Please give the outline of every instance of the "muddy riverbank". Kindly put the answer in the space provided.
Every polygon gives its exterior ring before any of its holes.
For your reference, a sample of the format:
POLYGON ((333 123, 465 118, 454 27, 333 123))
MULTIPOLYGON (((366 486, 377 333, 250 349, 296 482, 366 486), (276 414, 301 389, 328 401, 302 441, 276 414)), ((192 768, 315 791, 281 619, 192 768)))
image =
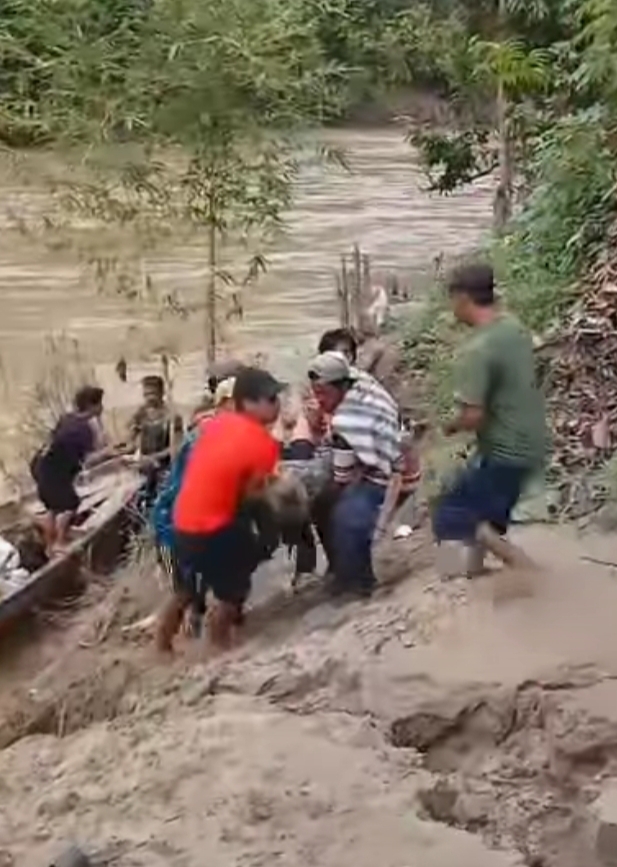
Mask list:
POLYGON ((532 867, 598 867, 594 847, 599 822, 593 805, 617 775, 615 744, 617 720, 617 647, 613 625, 617 588, 609 570, 581 558, 610 559, 613 546, 607 537, 579 539, 564 529, 535 528, 523 531, 522 542, 543 565, 530 597, 505 599, 498 591, 499 574, 478 582, 438 582, 430 561, 401 548, 398 557, 407 563, 407 578, 387 595, 341 608, 308 593, 303 600, 290 601, 282 571, 278 602, 250 615, 247 642, 231 655, 208 662, 188 643, 174 665, 160 665, 146 640, 123 628, 149 610, 158 593, 150 575, 116 577, 117 585, 57 627, 53 654, 8 694, 4 682, 0 731, 7 744, 7 717, 12 711, 12 744, 0 751, 3 809, 0 818, 0 850, 5 864, 45 865, 69 841, 77 841, 104 863, 133 864, 294 865, 417 867, 525 865, 532 867))

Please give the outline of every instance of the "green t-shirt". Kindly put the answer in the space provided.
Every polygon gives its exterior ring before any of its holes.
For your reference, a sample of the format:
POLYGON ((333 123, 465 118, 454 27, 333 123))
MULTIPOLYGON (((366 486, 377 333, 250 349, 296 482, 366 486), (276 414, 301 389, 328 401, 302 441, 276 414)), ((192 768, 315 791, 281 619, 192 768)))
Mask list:
POLYGON ((547 434, 544 399, 536 383, 535 365, 531 337, 518 321, 511 316, 503 315, 486 325, 478 328, 469 342, 457 366, 457 398, 464 404, 482 406, 485 412, 485 419, 477 435, 478 449, 481 454, 534 467, 540 467, 545 460, 547 449, 547 434))

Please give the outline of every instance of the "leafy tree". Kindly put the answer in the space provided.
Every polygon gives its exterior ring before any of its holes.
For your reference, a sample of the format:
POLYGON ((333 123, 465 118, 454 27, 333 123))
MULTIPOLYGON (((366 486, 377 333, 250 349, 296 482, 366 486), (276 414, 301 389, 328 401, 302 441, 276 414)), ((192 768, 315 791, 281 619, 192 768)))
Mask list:
MULTIPOLYGON (((242 315, 241 289, 254 282, 267 263, 257 246, 280 227, 298 164, 290 134, 309 120, 321 118, 336 86, 338 68, 323 61, 315 29, 298 3, 269 0, 163 0, 153 6, 140 8, 139 43, 129 61, 116 56, 117 41, 111 40, 101 65, 108 70, 92 84, 97 101, 83 102, 78 114, 91 141, 131 137, 146 144, 146 163, 128 166, 118 177, 108 177, 72 190, 71 204, 98 218, 130 225, 146 245, 156 242, 157 224, 188 223, 203 239, 208 272, 204 293, 206 315, 205 340, 208 363, 216 359, 220 296, 225 289, 232 302, 227 315, 242 315), (222 252, 229 235, 247 246, 248 260, 242 277, 223 268, 222 252), (174 160, 157 162, 152 158, 156 148, 181 147, 174 160)), ((66 57, 62 75, 85 74, 89 64, 81 62, 80 51, 66 57)), ((120 15, 120 27, 124 32, 130 23, 120 15)), ((114 16, 109 33, 119 35, 114 16)))

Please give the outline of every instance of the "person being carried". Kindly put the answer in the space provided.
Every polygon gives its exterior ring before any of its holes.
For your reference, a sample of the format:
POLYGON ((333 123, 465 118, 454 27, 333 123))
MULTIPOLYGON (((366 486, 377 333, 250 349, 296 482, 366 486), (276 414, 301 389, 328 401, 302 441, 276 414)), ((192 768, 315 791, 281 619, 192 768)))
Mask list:
POLYGON ((46 510, 42 525, 48 555, 67 546, 69 528, 79 507, 79 497, 75 488, 76 477, 84 467, 91 467, 124 452, 113 446, 106 446, 97 450, 96 426, 92 423, 94 419, 99 419, 103 410, 103 389, 92 386, 84 386, 76 394, 74 400, 74 410, 62 416, 53 431, 47 445, 34 456, 30 466, 32 475, 37 487, 38 495, 46 510))
POLYGON ((398 407, 389 393, 371 375, 360 375, 340 352, 325 352, 318 356, 309 367, 309 376, 316 399, 324 412, 331 416, 334 484, 340 489, 330 519, 328 544, 330 561, 334 571, 333 592, 337 593, 350 591, 369 597, 376 584, 372 563, 372 544, 375 534, 383 533, 394 511, 399 492, 402 456, 398 407))
MULTIPOLYGON (((233 391, 234 408, 202 423, 183 477, 173 513, 175 539, 178 556, 183 565, 183 576, 201 576, 200 594, 211 589, 215 601, 209 616, 210 638, 215 647, 224 648, 231 644, 233 626, 237 621, 240 608, 250 592, 251 576, 261 561, 273 553, 266 551, 255 531, 247 500, 262 493, 270 477, 274 475, 279 456, 279 446, 268 430, 279 414, 282 385, 266 371, 254 368, 243 368, 236 378, 233 391)), ((160 650, 169 651, 187 608, 197 593, 195 586, 185 586, 176 592, 161 614, 156 642, 160 650)))
POLYGON ((396 345, 392 342, 376 336, 372 337, 365 335, 359 340, 353 329, 347 328, 336 328, 325 332, 321 337, 318 348, 318 353, 329 351, 340 351, 346 356, 350 364, 358 369, 361 376, 369 375, 375 378, 388 392, 396 385, 396 372, 400 362, 400 353, 396 345))
POLYGON ((218 361, 209 366, 206 377, 209 390, 213 398, 215 398, 218 386, 225 381, 230 381, 234 379, 240 371, 248 365, 236 359, 231 358, 218 361))
POLYGON ((142 458, 152 458, 152 463, 146 466, 146 500, 150 503, 154 499, 161 475, 170 466, 172 448, 181 441, 183 434, 183 424, 181 416, 176 414, 173 418, 165 399, 165 387, 163 377, 149 374, 142 379, 143 402, 133 416, 130 425, 130 439, 132 448, 137 451, 142 458))
POLYGON ((455 270, 449 278, 448 289, 453 311, 457 319, 473 329, 473 334, 456 368, 458 412, 443 428, 447 436, 464 432, 476 434, 476 450, 462 472, 440 498, 434 511, 433 528, 437 541, 458 540, 469 547, 468 575, 476 574, 483 568, 484 554, 487 548, 509 566, 531 566, 525 554, 503 538, 510 522, 511 514, 528 479, 544 465, 547 449, 547 431, 543 396, 537 384, 531 336, 516 319, 502 310, 496 302, 493 270, 488 264, 471 264, 455 270))

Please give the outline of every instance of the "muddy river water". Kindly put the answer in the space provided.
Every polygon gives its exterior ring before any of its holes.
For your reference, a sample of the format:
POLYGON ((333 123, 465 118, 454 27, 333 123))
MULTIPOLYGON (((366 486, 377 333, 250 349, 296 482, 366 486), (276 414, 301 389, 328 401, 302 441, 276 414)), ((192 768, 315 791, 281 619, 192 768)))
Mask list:
MULTIPOLYGON (((476 243, 490 222, 490 180, 449 197, 430 196, 425 190, 425 180, 400 127, 383 129, 337 130, 323 133, 324 141, 345 150, 349 171, 313 164, 302 170, 284 234, 268 252, 269 270, 245 300, 244 322, 227 326, 228 351, 262 351, 274 368, 291 376, 314 347, 316 334, 337 320, 333 277, 341 256, 356 242, 370 255, 374 271, 401 270, 412 277, 426 270, 437 253, 455 254, 476 243)), ((4 376, 15 386, 32 381, 46 362, 44 350, 45 335, 62 332, 79 341, 80 353, 97 367, 97 375, 108 392, 107 405, 126 407, 136 401, 138 377, 147 358, 139 332, 143 311, 132 308, 125 299, 97 292, 92 275, 83 265, 83 252, 65 240, 42 243, 27 228, 33 213, 40 224, 49 197, 34 175, 4 166, 0 208, 3 229, 0 241, 0 346, 4 376), (113 373, 113 363, 121 353, 135 363, 126 386, 119 383, 113 373)), ((176 290, 184 298, 197 299, 204 286, 204 253, 197 242, 172 242, 148 256, 147 269, 157 285, 176 290)), ((204 370, 201 313, 190 322, 175 326, 177 347, 183 359, 177 374, 177 395, 180 402, 192 402, 199 392, 204 370)), ((148 324, 150 348, 157 341, 156 326, 148 324)), ((5 414, 12 401, 4 400, 5 414)))

